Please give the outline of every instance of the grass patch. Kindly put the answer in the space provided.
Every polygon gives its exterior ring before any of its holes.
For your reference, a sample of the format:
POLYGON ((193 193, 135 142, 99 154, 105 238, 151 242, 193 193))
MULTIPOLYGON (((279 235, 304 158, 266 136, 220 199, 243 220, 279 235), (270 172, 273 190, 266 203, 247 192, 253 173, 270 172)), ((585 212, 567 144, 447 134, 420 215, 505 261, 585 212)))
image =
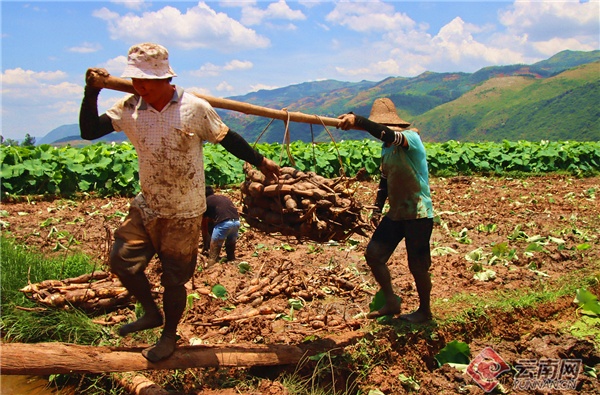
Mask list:
POLYGON ((598 271, 600 266, 597 262, 595 266, 573 271, 553 281, 540 281, 535 288, 521 288, 513 290, 501 290, 486 293, 486 297, 483 300, 479 294, 461 293, 447 300, 434 300, 432 305, 442 311, 452 311, 452 316, 443 317, 438 323, 442 326, 450 322, 462 324, 472 320, 474 316, 486 315, 491 311, 510 311, 517 308, 523 309, 532 307, 542 303, 555 301, 564 296, 575 296, 577 289, 582 288, 590 288, 598 284, 598 271), (466 306, 458 311, 456 309, 446 310, 446 306, 466 306))
POLYGON ((92 324, 88 316, 78 309, 62 310, 49 309, 41 311, 33 311, 19 310, 17 306, 27 308, 41 307, 29 299, 18 289, 25 287, 29 282, 36 283, 50 279, 61 279, 75 277, 92 271, 94 266, 88 257, 82 254, 72 254, 57 258, 46 256, 25 246, 15 244, 10 238, 2 237, 0 241, 0 268, 1 304, 2 314, 0 320, 0 325, 4 338, 10 341, 27 342, 56 341, 83 344, 91 344, 101 337, 102 333, 99 326, 92 324))

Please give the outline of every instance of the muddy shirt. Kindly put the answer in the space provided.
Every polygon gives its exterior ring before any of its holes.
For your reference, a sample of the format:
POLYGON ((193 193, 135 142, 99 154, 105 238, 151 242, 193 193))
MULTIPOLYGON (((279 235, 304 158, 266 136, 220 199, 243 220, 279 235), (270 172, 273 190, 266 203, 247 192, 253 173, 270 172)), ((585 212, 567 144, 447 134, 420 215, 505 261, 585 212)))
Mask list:
POLYGON ((402 132, 408 141, 409 148, 393 145, 387 148, 385 142, 382 148, 381 165, 383 174, 387 177, 390 209, 386 216, 395 221, 425 218, 433 218, 433 212, 430 192, 425 148, 418 133, 412 130, 407 130, 402 132))
POLYGON ((127 95, 105 113, 111 118, 115 132, 123 131, 135 148, 138 156, 141 193, 147 206, 160 218, 192 218, 200 216, 206 210, 203 153, 203 142, 207 141, 216 144, 227 134, 228 128, 208 102, 184 91, 180 88, 176 87, 172 100, 159 112, 137 95, 127 95))

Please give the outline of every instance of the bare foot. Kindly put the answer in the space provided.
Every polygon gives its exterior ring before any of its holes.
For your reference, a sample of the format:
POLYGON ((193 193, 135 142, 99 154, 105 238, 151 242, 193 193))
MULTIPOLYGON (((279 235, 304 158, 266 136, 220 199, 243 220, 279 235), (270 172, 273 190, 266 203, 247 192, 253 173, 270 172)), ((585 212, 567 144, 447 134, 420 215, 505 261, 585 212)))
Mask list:
POLYGON ((386 303, 380 310, 371 312, 367 314, 367 318, 371 319, 375 319, 381 317, 389 315, 395 315, 400 313, 401 311, 401 307, 400 303, 393 303, 395 304, 386 303))
POLYGON ((162 316, 158 315, 151 315, 145 314, 139 319, 131 323, 127 324, 123 326, 119 329, 119 336, 123 337, 131 333, 139 331, 153 328, 161 326, 163 324, 163 320, 162 316))
POLYGON ((406 321, 413 323, 424 323, 431 320, 432 316, 430 312, 425 312, 418 310, 410 314, 401 315, 399 318, 406 321))
POLYGON ((147 348, 142 351, 142 355, 148 360, 152 362, 157 362, 161 360, 165 359, 171 356, 175 350, 176 340, 176 335, 167 335, 163 334, 160 339, 159 342, 152 346, 147 348))

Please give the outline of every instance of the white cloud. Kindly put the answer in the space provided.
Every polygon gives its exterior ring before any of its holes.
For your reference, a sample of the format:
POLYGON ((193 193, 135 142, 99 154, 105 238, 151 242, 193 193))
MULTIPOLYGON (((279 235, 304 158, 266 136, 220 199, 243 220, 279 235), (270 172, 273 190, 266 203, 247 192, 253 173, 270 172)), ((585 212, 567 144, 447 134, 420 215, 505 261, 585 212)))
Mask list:
POLYGON ((271 90, 279 88, 278 86, 272 86, 261 84, 255 84, 257 85, 252 85, 250 86, 251 90, 249 91, 254 92, 261 90, 271 90))
POLYGON ((252 62, 248 61, 231 60, 233 61, 226 63, 226 64, 223 68, 223 70, 229 71, 234 70, 244 70, 252 68, 253 66, 252 62))
POLYGON ((234 90, 234 88, 230 85, 227 82, 223 81, 216 87, 217 91, 221 92, 225 91, 226 92, 230 92, 234 90))
POLYGON ((355 67, 342 66, 335 68, 337 72, 343 75, 371 79, 384 78, 391 75, 410 77, 418 75, 427 70, 443 72, 450 71, 473 71, 491 64, 505 64, 524 63, 527 59, 521 52, 514 50, 510 46, 504 47, 487 43, 477 39, 479 33, 489 30, 489 26, 482 27, 465 22, 459 17, 457 17, 441 28, 437 35, 433 36, 422 30, 396 30, 385 33, 380 41, 368 43, 364 46, 356 49, 355 55, 348 55, 343 57, 360 60, 365 59, 388 59, 367 64, 359 64, 355 67))
POLYGON ((537 42, 532 44, 536 51, 546 56, 552 56, 557 53, 568 48, 569 50, 578 51, 592 51, 597 49, 597 46, 592 44, 585 44, 584 40, 576 38, 555 38, 550 40, 537 42))
POLYGON ((330 27, 325 24, 324 24, 317 22, 316 25, 326 31, 330 31, 330 27))
POLYGON ((100 44, 96 44, 85 42, 80 46, 78 47, 72 47, 67 50, 71 52, 82 53, 90 53, 95 52, 102 49, 102 47, 100 44))
POLYGON ((515 2, 508 10, 499 14, 499 19, 502 24, 510 28, 512 32, 519 34, 526 33, 533 41, 547 41, 557 37, 562 38, 584 35, 598 35, 600 23, 600 3, 596 1, 583 2, 573 1, 540 1, 521 0, 515 2))
POLYGON ((396 12, 393 4, 388 4, 377 1, 373 2, 346 2, 336 3, 335 9, 328 14, 325 18, 327 21, 344 26, 350 29, 361 32, 378 31, 378 32, 391 31, 401 29, 412 29, 416 24, 412 19, 405 14, 396 12))
POLYGON ((57 114, 69 114, 78 113, 80 109, 81 103, 74 101, 57 101, 59 102, 49 103, 47 108, 51 110, 57 114))
POLYGON ((439 71, 475 71, 485 66, 536 62, 566 49, 588 51, 598 49, 600 32, 600 2, 520 0, 498 12, 499 26, 488 23, 482 26, 466 22, 458 16, 441 28, 437 34, 429 33, 430 26, 424 22, 416 23, 405 14, 397 12, 393 3, 382 3, 378 1, 341 2, 325 17, 331 24, 344 26, 351 30, 366 33, 382 32, 380 39, 371 40, 372 36, 365 35, 362 44, 355 49, 348 50, 339 58, 352 59, 334 69, 343 75, 369 79, 385 77, 385 73, 407 76, 417 75, 426 70, 439 71), (376 63, 375 59, 387 59, 376 63))
POLYGON ((286 30, 288 31, 297 30, 297 26, 291 23, 285 24, 274 24, 270 22, 263 23, 263 25, 271 29, 276 30, 281 30, 285 31, 286 30))
POLYGON ((244 5, 242 8, 242 12, 241 23, 248 26, 261 24, 265 19, 305 20, 306 16, 299 10, 292 10, 284 0, 274 3, 270 3, 265 10, 249 5, 244 5))
POLYGON ((246 28, 242 24, 223 13, 217 13, 203 2, 199 2, 197 6, 191 7, 184 14, 174 7, 166 6, 157 12, 145 12, 140 16, 129 14, 122 16, 105 8, 95 11, 92 15, 106 21, 112 39, 118 39, 130 43, 146 42, 169 43, 169 46, 185 49, 209 48, 225 52, 269 47, 270 43, 269 39, 258 34, 254 30, 246 28))
POLYGON ((218 66, 208 62, 203 65, 200 69, 196 70, 190 72, 191 75, 198 77, 212 77, 220 75, 222 71, 226 71, 245 70, 249 69, 253 67, 253 63, 249 61, 231 60, 233 61, 228 62, 223 66, 218 66))
POLYGON ((396 60, 392 59, 387 59, 389 60, 370 63, 369 67, 359 69, 351 70, 339 67, 336 67, 336 71, 343 75, 352 76, 360 75, 364 74, 369 75, 374 75, 397 76, 400 72, 400 68, 396 60))
POLYGON ((502 48, 492 47, 478 41, 474 38, 472 33, 476 33, 480 31, 479 27, 464 22, 460 17, 457 17, 448 24, 443 27, 438 34, 432 40, 432 51, 431 55, 439 61, 446 57, 453 63, 457 65, 475 60, 482 60, 489 64, 504 64, 519 63, 523 61, 522 55, 508 48, 502 48))
POLYGON ((506 32, 497 34, 494 38, 496 42, 522 52, 527 53, 534 57, 546 57, 566 49, 590 51, 598 48, 600 32, 600 3, 596 1, 583 2, 571 1, 547 1, 541 2, 525 0, 516 2, 505 10, 499 12, 499 22, 507 28, 506 32))
POLYGON ((32 136, 38 136, 43 135, 59 125, 72 123, 77 119, 83 90, 83 86, 64 81, 55 83, 55 81, 67 78, 67 74, 61 71, 37 72, 17 68, 5 70, 0 76, 2 80, 2 95, 3 99, 2 106, 3 115, 2 124, 4 136, 10 138, 20 138, 28 133, 32 136))
POLYGON ((132 1, 124 0, 126 1, 111 0, 112 3, 121 5, 129 9, 135 10, 138 11, 143 9, 149 7, 148 3, 141 0, 130 0, 132 1))
POLYGON ((222 67, 215 65, 211 63, 207 62, 197 70, 191 71, 190 74, 197 77, 211 77, 218 76, 222 67))
POLYGON ((97 67, 106 69, 111 75, 120 76, 123 72, 127 64, 127 57, 123 55, 118 56, 118 57, 111 59, 106 62, 99 64, 97 67))
POLYGON ((209 89, 196 87, 191 87, 189 88, 184 88, 186 91, 196 93, 207 96, 212 96, 211 92, 209 89))
POLYGON ((42 72, 36 72, 29 70, 24 70, 20 68, 8 69, 2 75, 2 81, 3 85, 13 85, 25 87, 32 86, 39 86, 43 83, 39 81, 50 81, 60 79, 64 79, 68 76, 64 71, 42 72))

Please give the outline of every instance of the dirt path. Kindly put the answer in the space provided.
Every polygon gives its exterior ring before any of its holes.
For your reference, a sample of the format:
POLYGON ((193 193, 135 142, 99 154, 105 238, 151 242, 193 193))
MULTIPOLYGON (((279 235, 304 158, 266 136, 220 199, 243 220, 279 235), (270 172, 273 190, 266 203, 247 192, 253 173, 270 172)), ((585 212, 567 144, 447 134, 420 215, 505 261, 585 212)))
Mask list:
MULTIPOLYGON (((208 270, 199 270, 188 285, 188 293, 197 295, 180 326, 181 344, 254 343, 298 344, 307 340, 336 335, 364 333, 364 337, 338 354, 335 375, 322 373, 322 380, 334 382, 339 389, 351 382, 355 389, 377 388, 387 394, 404 393, 412 387, 410 380, 401 380, 401 374, 417 381, 422 393, 484 393, 470 377, 447 365, 439 369, 434 357, 444 345, 453 340, 468 342, 473 357, 489 346, 513 367, 519 359, 577 359, 600 372, 598 346, 573 329, 581 319, 571 294, 553 302, 506 312, 496 306, 485 314, 473 314, 471 321, 462 316, 464 311, 489 299, 491 304, 500 295, 525 295, 564 282, 566 273, 578 278, 600 272, 598 240, 600 224, 597 196, 600 186, 599 178, 579 179, 562 176, 545 176, 525 179, 498 179, 471 177, 431 180, 434 210, 440 215, 431 238, 434 324, 416 328, 394 321, 388 325, 375 324, 364 319, 377 288, 363 257, 368 238, 354 235, 349 243, 299 243, 293 238, 270 236, 250 228, 244 228, 239 241, 236 261, 220 264, 208 270), (229 292, 226 300, 205 295, 218 283, 229 292), (291 314, 289 298, 304 300, 304 307, 291 314), (238 265, 244 261, 251 271, 242 273, 238 265), (487 272, 487 281, 473 278, 487 272)), ((61 200, 12 203, 3 201, 2 209, 8 213, 5 230, 20 243, 35 246, 48 253, 65 254, 57 243, 67 247, 72 234, 70 249, 79 249, 101 261, 105 260, 111 234, 126 213, 129 199, 90 199, 83 200, 61 200)), ((395 288, 403 301, 403 311, 410 312, 418 306, 414 283, 406 265, 406 250, 402 242, 389 262, 395 288)), ((361 182, 355 197, 365 204, 372 204, 376 183, 361 182)), ((598 382, 580 373, 578 381, 579 390, 589 393, 600 393, 598 382)), ((205 389, 217 392, 218 374, 242 374, 212 372, 211 378, 201 382, 205 389)), ((514 371, 499 377, 505 389, 514 389, 514 371)), ((152 261, 150 272, 156 284, 160 271, 160 262, 152 261)), ((215 191, 227 194, 240 206, 238 189, 215 191)), ((314 361, 304 367, 314 372, 319 366, 314 361)), ((259 374, 272 379, 276 372, 264 371, 259 374)), ((188 383, 190 394, 199 389, 188 383)), ((127 314, 127 308, 111 314, 127 314)), ((591 292, 600 295, 598 285, 591 292)), ((201 255, 199 267, 207 260, 201 255)), ((269 382, 275 389, 281 383, 269 382)))

